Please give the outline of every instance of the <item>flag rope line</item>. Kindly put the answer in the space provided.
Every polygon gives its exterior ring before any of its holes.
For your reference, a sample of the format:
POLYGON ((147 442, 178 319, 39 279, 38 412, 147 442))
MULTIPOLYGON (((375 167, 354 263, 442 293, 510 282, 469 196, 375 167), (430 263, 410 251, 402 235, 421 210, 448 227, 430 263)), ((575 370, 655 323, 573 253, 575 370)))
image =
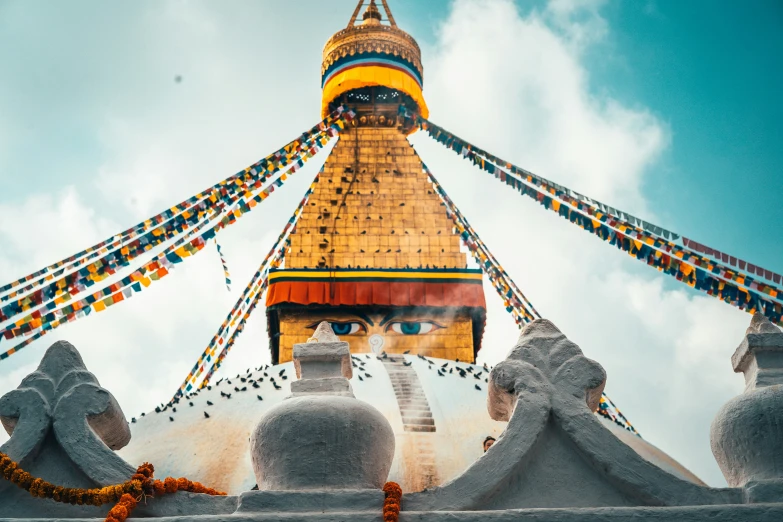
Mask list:
POLYGON ((735 274, 691 251, 663 239, 654 237, 637 227, 574 198, 561 190, 557 190, 538 178, 528 175, 522 179, 505 171, 477 153, 473 146, 422 119, 418 119, 422 128, 440 143, 468 158, 476 165, 517 190, 522 194, 537 200, 540 204, 631 255, 668 274, 696 289, 720 299, 740 309, 753 313, 760 311, 773 322, 783 326, 783 304, 765 297, 780 298, 778 290, 771 285, 756 281, 745 273, 735 274), (735 284, 735 280, 742 286, 735 284))
POLYGON ((231 291, 230 287, 231 283, 230 274, 228 268, 227 263, 222 252, 221 246, 215 238, 215 243, 216 247, 222 266, 224 274, 225 282, 228 291, 231 291))
MULTIPOLYGON (((174 395, 173 400, 192 389, 198 378, 206 368, 206 363, 211 362, 219 345, 223 344, 229 334, 230 329, 235 323, 240 314, 251 300, 251 296, 256 288, 264 286, 267 268, 276 251, 277 246, 290 230, 293 231, 299 214, 312 193, 320 177, 319 174, 310 186, 293 215, 289 220, 272 248, 264 259, 239 298, 208 345, 199 357, 182 384, 174 395)), ((208 381, 216 369, 210 369, 204 379, 208 381)), ((199 388, 204 386, 203 382, 199 388)))
MULTIPOLYGON (((512 279, 499 263, 464 217, 426 165, 422 163, 424 170, 446 208, 447 214, 455 225, 465 245, 471 252, 475 260, 487 275, 504 304, 507 312, 511 313, 519 329, 533 320, 541 317, 517 286, 512 279), (526 308, 525 304, 530 307, 531 311, 526 308), (501 282, 496 281, 495 277, 499 278, 501 282)), ((605 393, 602 393, 597 412, 604 417, 636 435, 641 436, 635 428, 605 393)))
POLYGON ((541 317, 535 308, 524 295, 508 274, 497 261, 475 231, 470 225, 447 194, 430 170, 422 163, 424 170, 446 208, 447 215, 452 221, 462 240, 474 259, 490 280, 501 298, 507 311, 511 313, 519 327, 541 317))
POLYGON ((403 109, 404 115, 409 118, 416 118, 416 124, 433 138, 464 157, 479 155, 499 168, 506 168, 516 175, 529 178, 530 182, 554 191, 558 198, 571 199, 590 207, 595 212, 596 208, 602 213, 630 227, 638 228, 650 235, 666 241, 679 241, 681 247, 693 250, 692 257, 697 258, 697 254, 703 254, 713 259, 706 259, 702 256, 698 256, 698 261, 707 264, 715 264, 725 271, 732 271, 720 265, 722 263, 735 267, 778 284, 783 280, 783 275, 774 272, 694 241, 685 237, 593 199, 569 188, 555 183, 493 155, 458 137, 428 120, 403 109))
MULTIPOLYGON (((163 268, 167 270, 171 264, 180 262, 182 257, 190 256, 193 249, 200 250, 203 246, 204 240, 212 239, 219 230, 235 222, 238 217, 251 210, 256 204, 264 199, 274 190, 275 185, 282 186, 282 180, 286 179, 286 173, 268 185, 260 194, 267 193, 266 197, 253 194, 252 190, 246 192, 240 196, 236 194, 229 197, 229 203, 233 203, 238 200, 233 209, 214 227, 183 248, 175 249, 206 225, 221 215, 213 214, 155 258, 142 267, 142 277, 149 265, 154 264, 159 261, 163 264, 163 268), (200 240, 200 245, 195 243, 200 240)), ((22 335, 29 335, 36 328, 41 328, 58 317, 86 307, 85 305, 91 305, 90 298, 94 300, 104 297, 110 298, 118 293, 118 289, 131 285, 134 280, 132 276, 139 270, 125 278, 118 284, 111 285, 75 303, 53 311, 42 317, 43 307, 30 314, 34 319, 25 323, 11 325, 0 332, 7 340, 22 335)), ((280 166, 276 165, 273 175, 279 171, 280 166)), ((319 135, 315 135, 312 140, 317 140, 319 135)), ((157 277, 166 276, 167 272, 157 277)), ((113 305, 106 302, 107 307, 113 305)))
MULTIPOLYGON (((343 109, 340 108, 314 127, 276 152, 248 167, 239 173, 222 181, 206 191, 189 199, 195 203, 169 222, 148 232, 132 243, 110 253, 99 260, 48 285, 44 288, 26 295, 0 308, 0 322, 8 320, 28 310, 36 305, 57 300, 58 296, 64 294, 60 301, 49 305, 49 310, 96 283, 114 274, 121 267, 128 266, 130 261, 157 245, 173 238, 191 225, 196 225, 205 215, 214 213, 216 208, 222 213, 222 203, 240 190, 248 191, 248 184, 253 183, 257 189, 272 173, 269 167, 286 166, 290 164, 292 155, 299 153, 302 146, 315 136, 321 133, 336 120, 342 118, 343 109)), ((19 326, 36 318, 31 314, 15 324, 19 326)), ((89 259, 89 256, 69 268, 76 268, 78 264, 89 259)), ((6 299, 22 291, 18 291, 3 297, 6 299)), ((96 256, 110 248, 91 254, 96 256)), ((60 275, 66 268, 56 271, 60 275)))
MULTIPOLYGON (((0 333, 8 339, 22 335, 29 335, 38 329, 30 338, 0 354, 0 360, 7 358, 58 326, 86 316, 94 309, 99 312, 141 291, 141 284, 145 287, 168 274, 168 268, 202 249, 205 243, 223 228, 235 222, 240 217, 266 198, 273 192, 275 186, 281 186, 288 173, 292 174, 329 142, 326 137, 334 137, 354 115, 349 111, 345 113, 340 109, 337 119, 328 128, 322 124, 323 130, 311 137, 310 147, 298 152, 287 165, 291 168, 258 194, 254 194, 252 189, 243 194, 235 208, 214 227, 184 246, 174 250, 178 246, 208 223, 211 219, 204 221, 187 235, 126 278, 86 298, 48 314, 32 323, 34 327, 25 326, 24 330, 9 328, 0 333), (153 270, 148 277, 144 274, 153 270)), ((276 164, 275 170, 280 171, 280 164, 276 164)))

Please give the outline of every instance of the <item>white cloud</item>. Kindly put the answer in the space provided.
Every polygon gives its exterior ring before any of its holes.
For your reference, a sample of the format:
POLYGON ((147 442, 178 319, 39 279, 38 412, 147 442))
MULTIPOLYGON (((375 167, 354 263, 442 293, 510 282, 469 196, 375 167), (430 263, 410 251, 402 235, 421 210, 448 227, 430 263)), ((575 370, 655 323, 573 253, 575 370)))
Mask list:
MULTIPOLYGON (((709 450, 709 423, 720 405, 741 390, 742 379, 731 372, 729 358, 751 317, 708 297, 696 295, 659 274, 473 168, 420 133, 412 138, 422 156, 510 274, 540 311, 608 370, 607 391, 645 437, 712 484, 724 483, 709 450)), ((581 63, 587 21, 599 19, 601 2, 551 2, 545 10, 522 17, 511 1, 459 0, 439 34, 439 45, 429 50, 426 93, 434 121, 479 146, 521 166, 601 200, 655 221, 655 201, 647 201, 642 191, 642 180, 652 175, 655 162, 670 140, 666 126, 643 108, 628 108, 615 100, 590 93, 588 72, 581 63)), ((482 359, 498 361, 513 344, 515 333, 491 288, 487 288, 490 309, 482 359)), ((593 38, 601 36, 600 31, 590 30, 593 38)))
MULTIPOLYGON (((199 191, 285 143, 317 120, 320 104, 318 85, 319 50, 332 31, 342 27, 353 6, 345 0, 340 7, 311 7, 307 17, 296 16, 285 3, 250 3, 240 7, 180 2, 145 4, 122 17, 110 16, 114 38, 95 42, 88 31, 60 53, 87 54, 76 76, 65 78, 70 98, 49 103, 73 103, 88 118, 87 129, 100 138, 99 167, 71 183, 81 188, 49 193, 14 194, 15 204, 0 195, 0 216, 34 207, 36 217, 22 226, 5 220, 0 225, 0 281, 10 280, 101 239, 199 191), (79 81, 89 82, 93 101, 79 94, 79 81), (81 197, 93 189, 103 201, 81 197)), ((715 301, 663 283, 666 279, 474 169, 420 133, 412 138, 420 153, 514 279, 541 312, 608 370, 608 392, 647 438, 714 485, 723 482, 709 452, 708 425, 717 408, 741 389, 741 378, 732 374, 727 360, 750 317, 715 301)), ((426 94, 434 121, 493 153, 592 196, 654 220, 655 202, 646 201, 641 186, 670 137, 664 125, 647 111, 591 94, 581 48, 609 31, 600 13, 601 2, 552 1, 546 9, 523 17, 510 1, 457 0, 433 47, 426 49, 426 94)), ((165 280, 116 308, 58 330, 1 364, 0 394, 17 386, 53 340, 68 339, 81 350, 88 366, 117 397, 129 417, 168 398, 207 343, 295 207, 314 171, 299 173, 276 195, 220 236, 235 284, 230 296, 225 290, 218 258, 212 247, 184 264, 165 280)), ((225 366, 227 375, 268 360, 264 311, 259 308, 225 366)), ((488 286, 489 317, 481 360, 499 361, 515 341, 517 331, 488 286)), ((46 19, 37 21, 42 31, 59 24, 46 19)))

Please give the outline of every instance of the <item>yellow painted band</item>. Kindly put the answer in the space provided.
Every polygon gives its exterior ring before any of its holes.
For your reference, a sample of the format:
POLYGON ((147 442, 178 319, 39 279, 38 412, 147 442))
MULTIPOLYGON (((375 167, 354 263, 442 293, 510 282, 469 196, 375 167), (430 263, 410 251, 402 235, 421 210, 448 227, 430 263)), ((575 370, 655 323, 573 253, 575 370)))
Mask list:
POLYGON ((314 271, 282 270, 270 273, 268 277, 270 281, 281 278, 293 277, 306 278, 323 278, 328 277, 337 279, 348 278, 384 278, 407 279, 453 279, 482 280, 482 273, 430 273, 422 271, 339 271, 314 271))
POLYGON ((329 103, 344 93, 359 88, 373 86, 383 86, 399 90, 408 95, 417 103, 420 115, 426 119, 430 114, 421 88, 415 80, 407 74, 399 70, 376 65, 367 66, 357 66, 336 74, 324 86, 322 100, 322 117, 326 118, 329 114, 329 103))

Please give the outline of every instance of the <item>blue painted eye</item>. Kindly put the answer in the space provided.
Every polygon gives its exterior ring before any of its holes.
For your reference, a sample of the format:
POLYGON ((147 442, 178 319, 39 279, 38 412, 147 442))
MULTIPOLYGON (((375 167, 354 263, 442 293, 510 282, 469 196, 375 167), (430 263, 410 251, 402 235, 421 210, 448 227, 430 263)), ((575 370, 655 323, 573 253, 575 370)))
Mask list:
POLYGON ((362 324, 357 322, 331 322, 330 325, 335 334, 339 336, 352 334, 356 333, 362 329, 362 324))
POLYGON ((430 322, 424 322, 412 321, 410 322, 395 322, 390 325, 391 330, 399 334, 406 335, 421 335, 429 333, 435 329, 441 328, 437 325, 430 322))

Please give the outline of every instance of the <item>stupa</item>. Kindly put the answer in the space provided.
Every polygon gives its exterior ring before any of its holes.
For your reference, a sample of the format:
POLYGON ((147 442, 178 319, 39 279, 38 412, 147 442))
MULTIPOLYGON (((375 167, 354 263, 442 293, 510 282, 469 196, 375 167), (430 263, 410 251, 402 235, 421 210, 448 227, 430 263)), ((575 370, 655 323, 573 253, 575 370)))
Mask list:
MULTIPOLYGON (((451 206, 405 137, 418 128, 411 112, 427 118, 420 50, 415 40, 397 26, 387 4, 361 0, 347 26, 328 41, 322 54, 323 120, 350 107, 352 117, 339 130, 340 138, 309 193, 283 246, 284 264, 275 263, 264 282, 271 362, 194 388, 192 381, 216 355, 207 349, 174 399, 127 421, 121 407, 85 366, 76 348, 62 341, 48 348, 39 368, 0 401, 0 419, 12 438, 1 449, 5 474, 10 461, 43 480, 73 488, 98 488, 127 481, 141 462, 154 462, 156 476, 187 477, 228 493, 224 496, 203 495, 187 479, 162 498, 141 496, 132 515, 171 522, 241 520, 417 520, 607 520, 754 521, 783 519, 781 356, 783 333, 758 313, 732 361, 735 371, 745 373, 748 388, 720 412, 713 425, 712 446, 730 488, 713 488, 629 428, 598 414, 607 374, 547 319, 530 320, 504 361, 493 368, 476 364, 486 317, 484 278, 498 288, 499 271, 469 268, 469 257, 481 246, 451 206), (400 483, 402 513, 382 514, 384 479, 400 483), (482 443, 487 435, 498 440, 486 453, 482 443)), ((111 506, 90 506, 77 494, 72 505, 56 503, 48 485, 26 483, 12 470, 0 485, 0 516, 26 520, 103 519, 111 506)), ((148 265, 160 279, 169 265, 203 247, 203 238, 148 265)), ((274 162, 304 148, 297 144, 277 152, 274 162)), ((504 287, 511 310, 516 298, 511 287, 504 287)))

